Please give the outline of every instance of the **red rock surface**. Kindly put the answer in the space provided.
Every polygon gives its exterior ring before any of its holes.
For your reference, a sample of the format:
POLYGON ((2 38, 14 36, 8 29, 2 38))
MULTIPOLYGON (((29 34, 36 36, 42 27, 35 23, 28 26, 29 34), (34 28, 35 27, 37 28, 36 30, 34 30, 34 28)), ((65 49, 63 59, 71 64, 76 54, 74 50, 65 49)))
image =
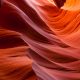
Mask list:
POLYGON ((78 0, 33 0, 4 0, 0 3, 2 4, 0 10, 0 80, 80 80, 80 1, 78 0))

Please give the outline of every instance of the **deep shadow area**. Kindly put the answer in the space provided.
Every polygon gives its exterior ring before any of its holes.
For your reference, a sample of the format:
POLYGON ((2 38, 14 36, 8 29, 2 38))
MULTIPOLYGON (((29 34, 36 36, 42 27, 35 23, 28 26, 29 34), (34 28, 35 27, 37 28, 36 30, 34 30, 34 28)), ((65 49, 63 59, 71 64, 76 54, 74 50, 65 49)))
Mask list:
POLYGON ((67 0, 53 0, 55 3, 59 8, 63 6, 66 1, 67 0))

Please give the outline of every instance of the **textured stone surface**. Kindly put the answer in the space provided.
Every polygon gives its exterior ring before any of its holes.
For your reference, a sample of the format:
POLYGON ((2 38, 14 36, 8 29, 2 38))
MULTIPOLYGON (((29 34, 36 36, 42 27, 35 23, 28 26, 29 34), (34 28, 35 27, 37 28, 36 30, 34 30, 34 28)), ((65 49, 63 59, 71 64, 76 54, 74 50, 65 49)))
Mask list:
POLYGON ((80 0, 66 0, 66 2, 61 0, 55 0, 56 5, 55 5, 53 0, 4 0, 4 3, 0 9, 0 80, 80 80, 80 0), (57 5, 58 7, 55 6, 57 5), (57 8, 60 7, 62 8, 57 8))

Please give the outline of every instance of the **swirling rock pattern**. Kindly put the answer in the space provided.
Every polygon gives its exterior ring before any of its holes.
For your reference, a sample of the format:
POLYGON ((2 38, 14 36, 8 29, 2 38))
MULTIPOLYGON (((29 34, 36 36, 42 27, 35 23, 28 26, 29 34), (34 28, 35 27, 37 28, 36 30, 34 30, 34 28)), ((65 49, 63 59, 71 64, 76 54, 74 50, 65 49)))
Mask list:
POLYGON ((0 0, 1 1, 0 14, 0 80, 80 80, 80 1, 78 0, 4 0, 0 0))

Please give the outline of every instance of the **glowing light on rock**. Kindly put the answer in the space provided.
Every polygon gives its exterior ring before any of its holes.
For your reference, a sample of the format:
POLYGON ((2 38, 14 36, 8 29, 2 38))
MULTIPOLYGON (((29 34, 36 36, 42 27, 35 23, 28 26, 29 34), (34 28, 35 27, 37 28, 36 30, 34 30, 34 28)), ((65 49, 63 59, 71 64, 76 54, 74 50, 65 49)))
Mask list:
POLYGON ((80 0, 3 0, 2 3, 0 10, 0 80, 80 80, 80 0))

